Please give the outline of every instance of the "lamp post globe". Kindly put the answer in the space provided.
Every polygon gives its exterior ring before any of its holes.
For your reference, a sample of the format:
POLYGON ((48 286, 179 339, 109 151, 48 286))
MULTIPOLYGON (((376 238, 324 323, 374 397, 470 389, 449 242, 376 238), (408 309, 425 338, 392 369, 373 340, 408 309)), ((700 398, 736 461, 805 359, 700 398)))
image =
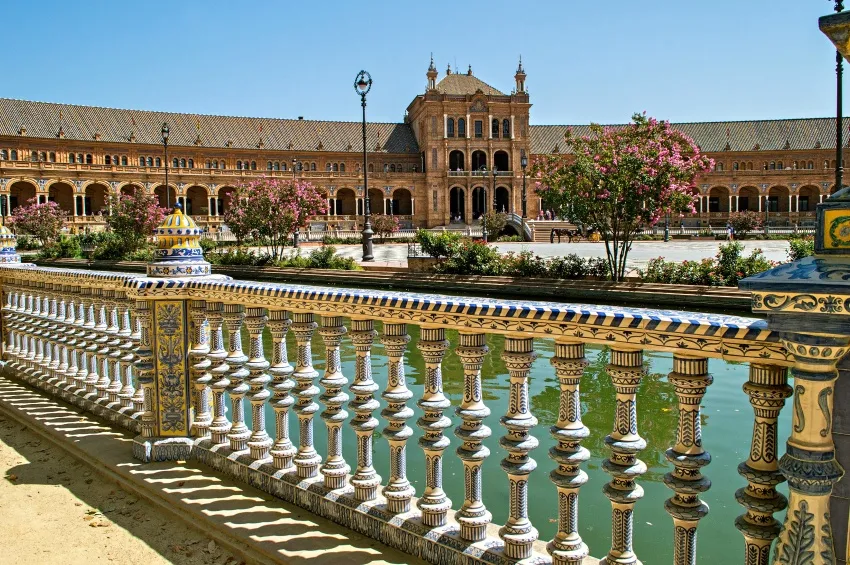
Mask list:
POLYGON ((356 77, 354 83, 354 88, 357 94, 361 97, 362 117, 363 181, 364 205, 364 226, 362 232, 362 244, 363 248, 362 261, 369 262, 374 260, 373 251, 373 232, 371 224, 371 217, 368 183, 367 150, 366 141, 366 96, 370 90, 372 85, 372 80, 370 75, 366 70, 361 70, 356 77))
POLYGON ((170 186, 168 180, 168 154, 167 150, 170 131, 167 122, 163 122, 161 129, 161 137, 164 148, 165 176, 166 200, 166 207, 169 211, 171 209, 170 190, 170 186))

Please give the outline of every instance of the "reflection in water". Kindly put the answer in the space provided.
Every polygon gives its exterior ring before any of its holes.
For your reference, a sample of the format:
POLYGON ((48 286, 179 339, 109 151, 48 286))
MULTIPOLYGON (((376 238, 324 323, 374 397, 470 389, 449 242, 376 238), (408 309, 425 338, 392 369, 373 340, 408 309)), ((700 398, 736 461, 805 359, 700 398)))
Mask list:
MULTIPOLYGON (((744 541, 734 526, 734 518, 744 511, 735 502, 734 491, 746 483, 736 472, 738 463, 747 458, 753 412, 741 387, 747 378, 747 365, 711 360, 709 367, 716 379, 703 400, 703 441, 713 460, 704 473, 713 482, 712 488, 702 497, 712 510, 700 523, 698 551, 701 562, 714 563, 739 561, 744 541)), ((646 374, 638 394, 638 429, 648 446, 639 456, 647 465, 649 471, 638 480, 646 492, 635 508, 635 550, 646 564, 672 561, 672 522, 662 506, 672 493, 661 480, 671 467, 663 454, 675 441, 677 422, 677 399, 666 375, 672 370, 671 354, 645 352, 646 374)), ((602 493, 602 486, 611 479, 601 468, 601 462, 610 454, 603 441, 614 425, 614 389, 605 369, 609 356, 607 348, 587 347, 586 356, 590 363, 581 382, 582 418, 591 435, 582 443, 593 455, 585 467, 590 479, 580 493, 580 532, 594 556, 604 556, 610 545, 610 503, 602 493)), ((560 387, 549 361, 555 352, 553 340, 535 340, 538 358, 533 364, 529 388, 532 409, 540 424, 533 431, 541 445, 530 454, 539 464, 530 479, 529 514, 542 539, 548 541, 556 532, 557 510, 556 489, 547 476, 556 467, 546 454, 554 443, 548 429, 556 422, 560 387)), ((506 455, 498 440, 505 432, 498 419, 506 412, 508 397, 508 372, 500 356, 504 345, 504 336, 488 334, 486 342, 490 350, 482 369, 483 397, 492 414, 484 421, 493 433, 484 443, 492 453, 483 466, 484 502, 492 514, 494 523, 503 524, 507 518, 508 481, 498 462, 506 455)), ((453 412, 463 398, 463 372, 460 359, 454 352, 458 344, 457 332, 446 331, 450 346, 443 363, 444 392, 453 405, 445 414, 454 424, 445 434, 453 444, 444 452, 444 487, 456 510, 463 503, 463 464, 454 452, 458 442, 451 431, 462 422, 453 412)), ((415 413, 408 423, 414 431, 407 448, 408 477, 419 494, 424 488, 424 456, 417 443, 421 433, 414 421, 422 414, 415 402, 423 393, 425 362, 415 346, 419 337, 419 327, 407 326, 411 339, 405 358, 407 384, 414 396, 408 403, 415 413)), ((372 350, 373 378, 383 391, 387 381, 387 360, 383 346, 377 339, 372 350)), ((377 434, 374 443, 374 466, 381 477, 389 477, 388 443, 377 434)), ((349 336, 345 336, 341 349, 342 372, 350 382, 354 372, 354 350, 349 336)), ((342 428, 344 457, 351 464, 356 461, 355 433, 347 423, 342 428)), ((325 365, 325 346, 317 333, 312 342, 313 363, 321 375, 325 365)), ((319 417, 314 420, 316 448, 325 459, 327 430, 319 417)), ((787 437, 790 414, 786 409, 780 419, 779 437, 787 437)), ((295 339, 290 331, 286 338, 291 361, 295 357, 295 339)), ((274 435, 273 409, 267 408, 268 433, 274 435)), ((265 338, 268 352, 271 341, 267 328, 265 338)))

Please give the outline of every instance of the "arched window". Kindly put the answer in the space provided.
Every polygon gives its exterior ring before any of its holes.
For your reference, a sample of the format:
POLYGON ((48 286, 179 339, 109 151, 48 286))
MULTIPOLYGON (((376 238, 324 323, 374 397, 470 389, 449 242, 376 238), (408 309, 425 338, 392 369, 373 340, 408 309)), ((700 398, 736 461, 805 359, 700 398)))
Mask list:
POLYGON ((747 166, 747 170, 753 170, 753 164, 752 162, 748 162, 747 166))
POLYGON ((814 165, 813 161, 809 161, 807 164, 807 169, 812 170, 814 169, 814 165))
POLYGON ((141 167, 145 167, 146 163, 145 157, 139 157, 139 166, 141 167))
POLYGON ((497 119, 493 119, 492 122, 492 137, 494 138, 498 138, 499 136, 499 120, 497 119))
POLYGON ((43 152, 43 151, 39 153, 39 161, 43 162, 47 161, 47 156, 46 152, 43 152))
POLYGON ((226 161, 224 160, 222 160, 219 165, 220 168, 222 169, 226 169, 226 161))
POLYGON ((287 167, 286 162, 283 162, 281 165, 281 170, 283 171, 287 171, 287 167))
POLYGON ((397 164, 397 172, 403 172, 403 168, 402 164, 397 164))
POLYGON ((56 161, 56 153, 54 152, 50 152, 49 155, 49 161, 55 163, 56 161))
POLYGON ((769 170, 775 170, 776 168, 776 163, 774 162, 770 162, 769 166, 769 170))
POLYGON ((18 159, 18 154, 17 150, 13 150, 15 149, 11 150, 11 160, 13 161, 17 161, 18 159))
POLYGON ((205 167, 208 169, 212 168, 212 163, 210 160, 206 160, 205 163, 205 167))
POLYGON ((116 155, 114 155, 113 158, 113 163, 114 165, 118 165, 119 163, 119 157, 116 155))
POLYGON ((724 167, 723 163, 719 163, 718 161, 715 166, 715 171, 720 172, 724 171, 724 167))
POLYGON ((374 172, 374 164, 370 163, 368 166, 368 172, 374 172))
POLYGON ((315 161, 312 164, 311 162, 311 166, 310 170, 312 171, 316 171, 317 170, 315 161))
POLYGON ((75 154, 71 153, 69 153, 68 158, 68 162, 72 164, 75 164, 76 162, 76 158, 75 154))
POLYGON ((86 154, 86 164, 93 164, 93 158, 92 154, 86 154))
POLYGON ((267 164, 267 170, 271 171, 272 169, 273 171, 273 165, 271 161, 268 161, 267 164))
POLYGON ((394 164, 390 164, 389 169, 390 172, 396 172, 396 165, 394 164))
POLYGON ((8 150, 4 149, 2 150, 0 150, 0 160, 8 160, 8 150))
POLYGON ((35 151, 31 151, 30 160, 33 162, 37 162, 38 160, 38 153, 35 151))
POLYGON ((186 168, 187 164, 186 159, 181 159, 180 162, 180 167, 182 168, 186 168))
POLYGON ((177 158, 173 158, 172 165, 173 168, 178 168, 179 166, 179 159, 177 158))
POLYGON ((339 172, 340 168, 338 163, 334 163, 333 166, 333 171, 335 172, 339 172))
POLYGON ((214 160, 212 163, 212 168, 217 169, 219 168, 219 164, 218 160, 214 160))
POLYGON ((784 169, 784 166, 782 161, 781 161, 777 163, 777 169, 780 170, 784 169))
POLYGON ((242 170, 242 161, 240 160, 238 160, 236 165, 237 169, 238 170, 242 170))
POLYGON ((462 138, 466 137, 466 123, 464 118, 458 118, 457 124, 458 126, 458 137, 462 138))
POLYGON ((454 119, 452 118, 448 118, 447 123, 447 137, 451 138, 455 136, 454 125, 455 127, 454 119))
POLYGON ((327 164, 326 162, 326 172, 328 172, 332 171, 332 164, 328 162, 327 164))
POLYGON ((188 167, 191 169, 195 168, 194 167, 194 161, 193 159, 189 159, 188 162, 188 167))
POLYGON ((123 166, 127 166, 128 164, 128 160, 127 156, 121 156, 121 165, 123 166))
POLYGON ((257 168, 256 161, 251 161, 251 170, 257 170, 257 168))
POLYGON ((161 168, 162 166, 162 159, 158 157, 156 158, 155 159, 155 165, 157 168, 161 168))
POLYGON ((340 163, 339 167, 339 171, 341 172, 345 172, 345 163, 340 163))
POLYGON ((151 167, 154 165, 153 158, 151 157, 147 157, 146 162, 147 167, 151 167))
POLYGON ((274 161, 274 170, 276 171, 280 171, 280 162, 276 161, 275 163, 274 161))
POLYGON ((107 155, 105 157, 105 163, 106 165, 110 165, 111 163, 111 156, 107 155))
POLYGON ((735 171, 739 170, 739 163, 737 162, 733 162, 733 170, 735 171))
POLYGON ((825 160, 824 163, 824 169, 828 169, 829 167, 829 162, 825 160))
POLYGON ((510 120, 506 119, 503 119, 502 126, 503 134, 502 132, 503 137, 508 138, 510 138, 511 134, 511 125, 510 120))
POLYGON ((77 154, 77 163, 81 163, 80 164, 84 163, 84 158, 83 154, 79 153, 81 154, 77 154))

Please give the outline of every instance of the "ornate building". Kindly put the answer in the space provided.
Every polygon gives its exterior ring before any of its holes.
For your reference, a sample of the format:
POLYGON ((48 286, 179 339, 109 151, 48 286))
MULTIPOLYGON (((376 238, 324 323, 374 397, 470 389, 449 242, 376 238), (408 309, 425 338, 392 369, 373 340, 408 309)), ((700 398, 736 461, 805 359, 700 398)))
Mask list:
MULTIPOLYGON (((156 194, 164 205, 180 198, 186 211, 201 224, 216 226, 228 204, 227 194, 241 183, 259 175, 282 176, 293 175, 313 181, 328 197, 329 215, 315 219, 312 229, 353 228, 364 208, 361 123, 213 116, 115 109, 0 99, 0 212, 4 215, 31 198, 56 201, 78 224, 99 225, 108 211, 108 195, 119 191, 146 190, 156 194), (168 161, 170 191, 165 186, 165 159, 159 131, 164 121, 170 126, 168 161)), ((503 93, 474 76, 471 67, 464 73, 453 73, 450 66, 441 80, 432 61, 426 73, 427 88, 408 105, 404 123, 368 123, 367 130, 371 211, 399 215, 403 225, 428 227, 474 222, 487 207, 519 214, 522 209, 522 158, 565 151, 563 135, 568 126, 578 133, 588 126, 530 125, 531 104, 522 63, 517 68, 511 93, 503 93)), ((835 130, 832 118, 673 124, 694 138, 704 152, 715 158, 717 169, 697 181, 701 196, 697 214, 684 220, 686 225, 724 224, 730 210, 763 211, 772 224, 787 225, 811 221, 816 203, 834 191, 835 130)), ((527 217, 536 219, 540 204, 530 182, 527 191, 527 217)))

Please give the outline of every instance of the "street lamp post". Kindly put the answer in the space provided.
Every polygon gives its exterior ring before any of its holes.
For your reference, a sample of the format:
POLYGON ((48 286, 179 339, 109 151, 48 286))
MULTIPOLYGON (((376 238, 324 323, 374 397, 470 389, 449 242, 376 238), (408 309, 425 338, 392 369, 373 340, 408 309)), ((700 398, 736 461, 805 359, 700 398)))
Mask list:
POLYGON ((482 165, 480 170, 484 179, 484 184, 482 188, 483 192, 483 209, 481 217, 482 231, 482 235, 485 246, 488 242, 488 236, 486 224, 487 200, 487 189, 486 180, 487 170, 486 165, 482 165))
POLYGON ((367 262, 374 260, 373 253, 373 245, 372 238, 373 234, 370 216, 370 202, 368 186, 367 161, 366 130, 366 96, 370 90, 372 85, 372 80, 370 75, 366 70, 361 70, 356 77, 354 85, 355 90, 361 98, 362 114, 363 171, 364 209, 364 227, 362 231, 362 244, 363 248, 362 261, 367 262))
POLYGON ((523 233, 521 235, 524 240, 525 234, 525 221, 527 213, 526 186, 526 169, 528 162, 527 156, 523 153, 521 156, 522 180, 522 193, 521 228, 523 233))
POLYGON ((665 217, 664 238, 664 242, 669 242, 670 236, 669 229, 670 225, 670 215, 669 211, 668 211, 665 217))
POLYGON ((496 183, 497 168, 494 164, 491 174, 492 178, 492 182, 493 204, 492 209, 494 214, 498 212, 497 207, 498 206, 497 202, 496 183))
POLYGON ((168 160, 168 154, 167 150, 168 146, 168 140, 170 132, 169 128, 166 122, 163 122, 161 130, 161 137, 164 147, 165 178, 166 192, 166 207, 169 211, 171 209, 170 192, 170 186, 168 180, 168 169, 169 165, 168 160))
POLYGON ((297 159, 293 157, 292 162, 292 168, 293 180, 295 180, 296 176, 297 159))
MULTIPOLYGON (((843 190, 843 109, 842 105, 843 75, 843 57, 840 51, 836 50, 836 82, 837 101, 836 124, 836 166, 835 175, 836 191, 843 190)), ((835 6, 834 11, 837 13, 843 12, 844 8, 842 0, 835 0, 835 6)))

